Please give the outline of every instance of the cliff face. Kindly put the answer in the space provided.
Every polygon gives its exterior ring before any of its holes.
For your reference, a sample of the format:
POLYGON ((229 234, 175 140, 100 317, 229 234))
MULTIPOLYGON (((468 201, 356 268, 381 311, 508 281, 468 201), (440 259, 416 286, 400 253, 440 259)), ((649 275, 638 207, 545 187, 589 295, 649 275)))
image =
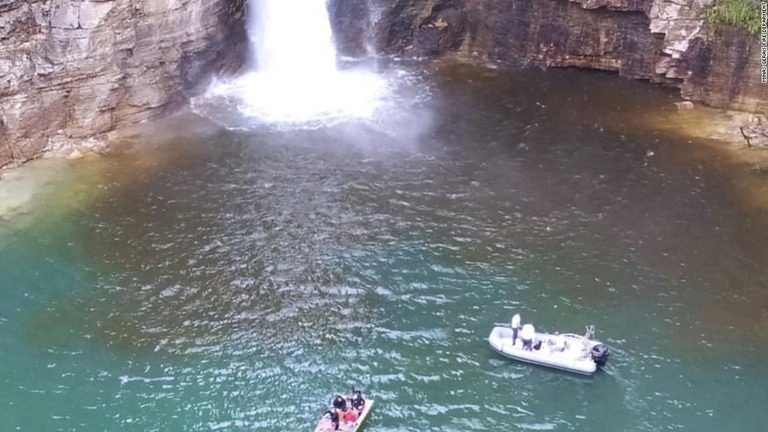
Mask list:
POLYGON ((34 157, 46 148, 51 150, 160 115, 176 107, 210 71, 239 67, 245 47, 243 0, 109 0, 101 1, 57 0, 0 0, 0 166, 34 157))
MULTIPOLYGON (((0 0, 0 166, 38 156, 44 149, 55 150, 127 126, 161 115, 177 108, 210 72, 237 69, 246 55, 245 0, 0 0)), ((703 19, 703 10, 714 0, 328 0, 338 45, 343 54, 359 56, 371 48, 380 52, 415 57, 454 53, 472 58, 558 67, 578 67, 615 71, 622 75, 680 87, 683 97, 713 106, 755 112, 768 113, 768 85, 760 84, 760 38, 734 28, 709 28, 703 19)))
MULTIPOLYGON (((367 13, 377 17, 375 39, 378 50, 386 53, 409 56, 432 56, 452 52, 462 55, 504 62, 527 63, 556 67, 578 67, 614 71, 626 77, 643 79, 680 87, 682 96, 711 106, 756 112, 768 112, 768 86, 760 83, 759 37, 734 28, 710 28, 704 20, 704 10, 714 0, 371 0, 367 13)), ((348 37, 355 21, 354 15, 336 21, 337 32, 348 37)), ((359 0, 332 0, 334 4, 359 4, 359 0)))

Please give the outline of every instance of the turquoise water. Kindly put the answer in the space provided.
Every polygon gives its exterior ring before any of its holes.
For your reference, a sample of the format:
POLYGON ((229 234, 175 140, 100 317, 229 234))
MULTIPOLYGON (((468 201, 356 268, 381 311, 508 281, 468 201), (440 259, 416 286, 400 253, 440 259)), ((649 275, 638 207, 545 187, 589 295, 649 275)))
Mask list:
POLYGON ((39 196, 23 223, 6 222, 0 235, 0 429, 28 431, 309 430, 332 396, 355 385, 377 401, 366 431, 567 430, 657 431, 666 430, 761 430, 765 421, 768 283, 765 212, 740 200, 731 167, 714 151, 631 126, 629 119, 670 105, 671 94, 645 84, 573 71, 494 71, 444 66, 421 77, 431 96, 408 108, 410 123, 350 124, 308 131, 279 132, 262 127, 233 131, 218 129, 194 139, 178 138, 153 151, 159 165, 151 169, 132 158, 113 159, 101 174, 76 179, 82 199, 57 199, 61 191, 39 196), (613 352, 607 368, 591 378, 511 362, 493 353, 485 340, 494 323, 508 320, 516 311, 543 331, 580 331, 590 323, 613 352))

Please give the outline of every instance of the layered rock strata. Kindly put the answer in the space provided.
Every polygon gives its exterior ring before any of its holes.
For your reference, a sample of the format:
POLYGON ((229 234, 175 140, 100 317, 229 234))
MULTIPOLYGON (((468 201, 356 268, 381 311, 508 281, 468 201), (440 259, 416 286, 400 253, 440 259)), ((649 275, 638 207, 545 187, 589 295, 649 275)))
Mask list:
POLYGON ((71 142, 98 141, 100 134, 156 117, 175 109, 211 71, 237 68, 245 55, 244 0, 116 0, 94 1, 57 0, 0 0, 0 166, 29 159, 46 150, 55 151, 71 142))
MULTIPOLYGON (((575 67, 614 71, 626 77, 643 79, 679 87, 684 98, 714 107, 762 113, 768 112, 768 85, 760 83, 760 37, 735 28, 709 26, 705 18, 705 11, 714 0, 371 0, 368 12, 380 18, 376 25, 376 44, 379 50, 391 54, 418 57, 451 53, 503 62, 526 63, 557 67, 575 67)), ((337 20, 338 33, 347 34, 344 24, 351 28, 354 20, 348 16, 346 20, 337 20)), ((333 3, 361 3, 356 0, 332 0, 333 3)))
MULTIPOLYGON (((0 166, 38 156, 46 149, 55 151, 71 142, 98 141, 102 134, 168 113, 178 107, 211 72, 238 68, 245 57, 244 0, 0 0, 0 166)), ((383 53, 416 57, 453 53, 470 58, 558 67, 576 67, 615 71, 622 75, 680 87, 684 98, 711 106, 761 113, 768 113, 768 86, 760 82, 760 38, 735 28, 709 26, 703 17, 712 0, 328 0, 338 45, 343 54, 358 56, 372 48, 383 53)))

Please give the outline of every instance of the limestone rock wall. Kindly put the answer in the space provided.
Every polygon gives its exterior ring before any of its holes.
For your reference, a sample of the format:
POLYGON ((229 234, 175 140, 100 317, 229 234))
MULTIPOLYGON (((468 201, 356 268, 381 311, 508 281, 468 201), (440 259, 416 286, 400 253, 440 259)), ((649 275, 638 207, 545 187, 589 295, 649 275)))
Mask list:
POLYGON ((329 0, 328 4, 329 14, 332 26, 336 30, 334 33, 335 42, 337 50, 348 56, 357 57, 361 57, 367 54, 369 46, 373 41, 371 33, 374 16, 371 4, 368 0, 358 0, 354 1, 344 0, 341 1, 329 0))
MULTIPOLYGON (((240 68, 246 49, 244 0, 0 0, 0 166, 33 158, 45 149, 52 150, 95 137, 166 113, 180 106, 211 72, 240 68)), ((358 56, 372 48, 380 52, 417 57, 454 53, 472 58, 560 67, 580 67, 615 71, 622 75, 680 87, 683 97, 712 106, 764 113, 768 112, 768 86, 760 83, 759 37, 734 28, 710 28, 703 19, 703 10, 714 0, 328 0, 337 42, 343 54, 358 56)))
POLYGON ((176 108, 205 76, 212 71, 238 68, 245 48, 244 19, 244 0, 0 0, 0 166, 38 156, 45 149, 51 150, 160 115, 176 108))
POLYGON ((703 102, 709 106, 727 108, 763 114, 768 114, 768 85, 760 82, 760 48, 759 37, 734 28, 709 29, 710 35, 705 38, 695 38, 681 60, 683 70, 688 74, 682 86, 682 96, 690 100, 703 102))
MULTIPOLYGON (((377 50, 385 53, 417 57, 438 55, 451 52, 466 56, 504 62, 527 63, 557 67, 578 67, 614 71, 622 75, 680 87, 682 97, 712 106, 755 112, 768 112, 768 86, 760 83, 759 37, 734 28, 710 28, 704 18, 704 11, 714 0, 371 0, 368 11, 378 18, 375 29, 377 50)), ((338 19, 337 32, 345 33, 352 24, 338 19)), ((359 0, 332 0, 333 3, 359 3, 359 0)))

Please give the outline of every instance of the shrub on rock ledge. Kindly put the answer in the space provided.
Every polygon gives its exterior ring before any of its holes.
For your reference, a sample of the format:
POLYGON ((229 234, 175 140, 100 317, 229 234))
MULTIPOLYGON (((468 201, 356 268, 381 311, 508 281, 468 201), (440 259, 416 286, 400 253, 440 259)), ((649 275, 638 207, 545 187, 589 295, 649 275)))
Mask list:
POLYGON ((745 29, 750 32, 756 34, 760 31, 761 23, 761 5, 759 0, 716 0, 711 8, 707 10, 707 15, 710 22, 714 24, 725 24, 745 29))

